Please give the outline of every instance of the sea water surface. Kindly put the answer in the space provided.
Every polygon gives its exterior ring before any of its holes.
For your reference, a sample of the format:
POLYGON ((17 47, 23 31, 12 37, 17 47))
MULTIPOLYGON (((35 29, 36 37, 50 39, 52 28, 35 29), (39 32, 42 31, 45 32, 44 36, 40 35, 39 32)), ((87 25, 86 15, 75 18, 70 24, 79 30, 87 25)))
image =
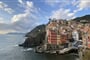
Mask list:
POLYGON ((28 50, 24 49, 23 48, 18 46, 18 44, 23 43, 25 39, 24 35, 12 35, 8 34, 6 35, 0 35, 0 60, 78 60, 75 56, 71 55, 56 55, 46 54, 42 54, 34 53, 33 50, 29 49, 28 50))

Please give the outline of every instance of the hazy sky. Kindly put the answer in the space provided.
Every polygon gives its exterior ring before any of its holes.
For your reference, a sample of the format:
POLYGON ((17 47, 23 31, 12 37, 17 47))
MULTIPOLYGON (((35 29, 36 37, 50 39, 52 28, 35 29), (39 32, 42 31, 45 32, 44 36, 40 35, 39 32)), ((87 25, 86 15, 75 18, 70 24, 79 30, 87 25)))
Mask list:
POLYGON ((40 24, 47 23, 49 18, 64 19, 72 19, 76 17, 83 16, 89 14, 90 14, 90 0, 0 0, 0 33, 16 32, 25 32, 29 31, 36 26, 40 24))

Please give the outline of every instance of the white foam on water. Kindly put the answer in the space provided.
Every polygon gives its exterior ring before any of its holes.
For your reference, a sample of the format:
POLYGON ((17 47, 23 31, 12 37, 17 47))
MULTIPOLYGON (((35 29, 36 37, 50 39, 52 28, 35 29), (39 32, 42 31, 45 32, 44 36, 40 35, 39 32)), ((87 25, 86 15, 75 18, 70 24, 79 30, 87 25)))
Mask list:
POLYGON ((23 49, 23 51, 32 51, 34 49, 32 48, 26 48, 28 49, 23 49))

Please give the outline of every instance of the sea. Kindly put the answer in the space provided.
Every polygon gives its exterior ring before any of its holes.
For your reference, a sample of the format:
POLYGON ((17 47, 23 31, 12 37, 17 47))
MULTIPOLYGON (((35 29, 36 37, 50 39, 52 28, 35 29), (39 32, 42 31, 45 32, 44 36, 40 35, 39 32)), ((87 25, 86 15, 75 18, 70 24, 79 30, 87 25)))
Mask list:
POLYGON ((25 40, 24 34, 20 35, 19 33, 19 35, 17 34, 13 35, 15 34, 5 34, 7 35, 3 34, 5 35, 0 35, 0 60, 80 60, 76 57, 78 56, 71 55, 65 54, 67 55, 59 55, 45 54, 35 53, 32 48, 25 49, 21 47, 18 46, 18 44, 20 44, 24 42, 25 40))

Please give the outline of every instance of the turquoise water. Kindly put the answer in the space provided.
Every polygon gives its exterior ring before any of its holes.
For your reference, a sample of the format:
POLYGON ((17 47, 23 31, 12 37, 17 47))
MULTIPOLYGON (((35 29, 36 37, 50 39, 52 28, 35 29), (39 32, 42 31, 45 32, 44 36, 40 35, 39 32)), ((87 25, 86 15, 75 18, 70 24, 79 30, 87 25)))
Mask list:
POLYGON ((39 54, 35 53, 31 50, 26 50, 22 48, 17 46, 19 44, 23 42, 24 42, 25 38, 24 35, 0 35, 0 60, 77 60, 77 58, 75 56, 71 55, 57 55, 43 54, 39 54))

